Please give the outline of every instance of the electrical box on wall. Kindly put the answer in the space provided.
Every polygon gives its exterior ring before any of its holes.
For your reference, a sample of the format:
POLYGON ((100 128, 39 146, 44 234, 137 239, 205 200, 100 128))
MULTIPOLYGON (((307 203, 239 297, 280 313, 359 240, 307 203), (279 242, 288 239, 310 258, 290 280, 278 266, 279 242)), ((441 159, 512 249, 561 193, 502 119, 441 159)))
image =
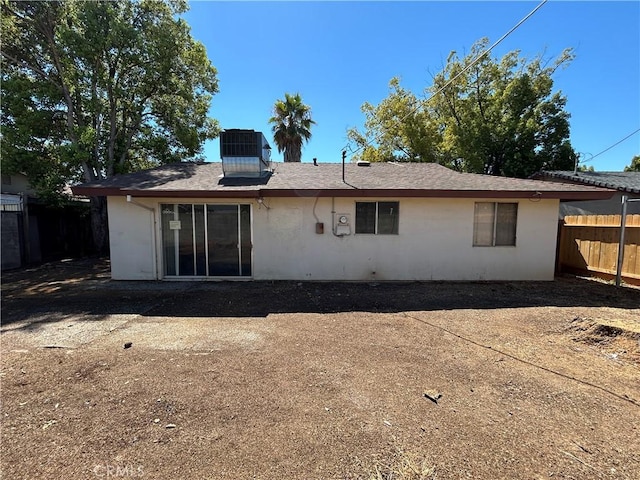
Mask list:
POLYGON ((351 231, 350 220, 350 215, 348 214, 340 213, 335 215, 334 223, 335 227, 335 234, 339 236, 350 235, 351 231))

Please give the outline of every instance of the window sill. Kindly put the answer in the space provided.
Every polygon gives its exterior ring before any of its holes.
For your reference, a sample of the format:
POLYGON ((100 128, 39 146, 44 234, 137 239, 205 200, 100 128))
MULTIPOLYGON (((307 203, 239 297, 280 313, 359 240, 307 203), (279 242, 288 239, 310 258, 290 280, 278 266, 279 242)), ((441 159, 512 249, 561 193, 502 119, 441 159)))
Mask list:
POLYGON ((472 245, 473 248, 513 248, 517 247, 517 245, 472 245))

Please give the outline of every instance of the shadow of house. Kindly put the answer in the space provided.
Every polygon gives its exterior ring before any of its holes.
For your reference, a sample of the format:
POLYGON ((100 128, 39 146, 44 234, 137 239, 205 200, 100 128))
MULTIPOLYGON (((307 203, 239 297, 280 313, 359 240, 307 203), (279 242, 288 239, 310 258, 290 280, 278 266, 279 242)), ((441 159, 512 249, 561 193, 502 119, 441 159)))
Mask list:
POLYGON ((50 286, 50 278, 45 271, 41 280, 36 271, 28 282, 15 293, 3 292, 3 313, 2 324, 6 331, 14 329, 37 329, 41 324, 62 321, 72 317, 81 317, 83 321, 99 321, 111 315, 136 314, 145 317, 214 318, 264 318, 273 314, 318 314, 359 312, 382 313, 425 312, 444 310, 486 310, 537 307, 600 307, 605 306, 626 309, 640 309, 640 299, 636 289, 618 289, 611 285, 575 278, 559 278, 554 282, 402 282, 380 283, 355 282, 351 283, 325 282, 260 281, 243 283, 240 289, 237 282, 200 283, 196 282, 141 282, 92 279, 85 275, 81 282, 55 282, 57 289, 50 286), (49 288, 37 289, 38 284, 49 288))

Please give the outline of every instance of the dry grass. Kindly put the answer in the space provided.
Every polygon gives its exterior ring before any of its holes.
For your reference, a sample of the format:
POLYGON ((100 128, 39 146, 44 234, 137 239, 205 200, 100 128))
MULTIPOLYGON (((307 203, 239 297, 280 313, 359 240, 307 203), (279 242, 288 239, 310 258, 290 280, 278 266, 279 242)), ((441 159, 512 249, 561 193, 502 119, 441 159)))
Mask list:
POLYGON ((394 438, 395 450, 385 461, 378 460, 366 480, 431 480, 436 478, 436 468, 422 455, 416 452, 408 451, 397 444, 397 442, 394 438))

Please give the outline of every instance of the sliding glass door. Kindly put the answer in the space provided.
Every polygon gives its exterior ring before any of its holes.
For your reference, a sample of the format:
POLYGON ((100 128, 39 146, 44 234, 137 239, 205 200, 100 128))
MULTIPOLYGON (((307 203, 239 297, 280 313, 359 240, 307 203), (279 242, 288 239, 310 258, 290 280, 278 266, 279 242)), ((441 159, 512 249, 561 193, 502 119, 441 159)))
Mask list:
POLYGON ((164 269, 165 276, 203 276, 220 277, 251 276, 251 214, 250 205, 188 204, 163 204, 161 208, 164 269))

